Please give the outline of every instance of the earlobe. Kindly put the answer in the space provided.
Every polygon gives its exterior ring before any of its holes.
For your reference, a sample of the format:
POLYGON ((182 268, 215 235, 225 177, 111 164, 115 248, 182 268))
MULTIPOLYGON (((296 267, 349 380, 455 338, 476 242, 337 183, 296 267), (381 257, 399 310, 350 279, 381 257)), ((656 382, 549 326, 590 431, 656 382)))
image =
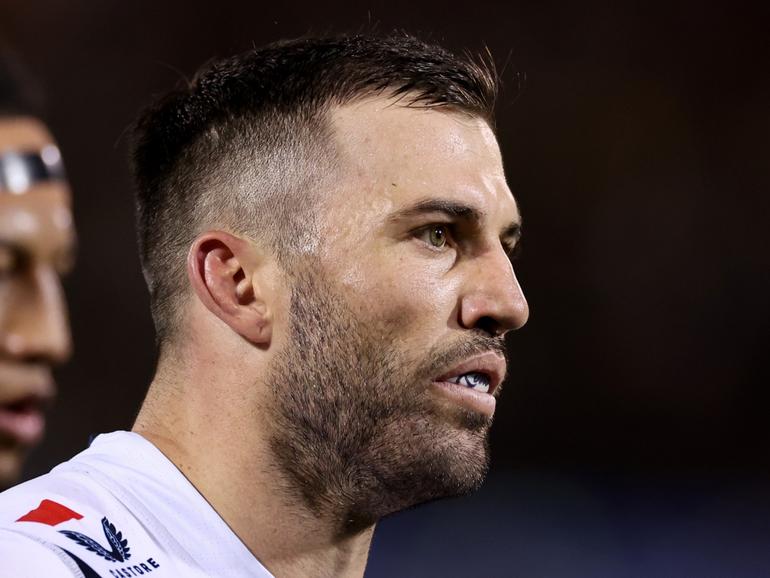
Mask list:
POLYGON ((195 294, 207 309, 242 337, 255 344, 263 345, 270 342, 272 330, 272 313, 269 305, 265 300, 259 285, 259 265, 255 249, 249 242, 222 231, 210 231, 198 237, 189 249, 187 264, 188 276, 195 294))

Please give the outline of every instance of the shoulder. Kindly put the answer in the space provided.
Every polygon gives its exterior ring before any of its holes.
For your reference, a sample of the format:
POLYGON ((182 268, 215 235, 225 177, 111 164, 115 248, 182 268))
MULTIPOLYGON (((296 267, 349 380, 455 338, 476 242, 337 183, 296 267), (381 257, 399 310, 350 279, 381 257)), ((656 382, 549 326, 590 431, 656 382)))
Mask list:
POLYGON ((83 495, 89 493, 89 482, 68 474, 50 473, 0 493, 0 577, 11 576, 15 578, 38 578, 44 576, 58 578, 80 577, 84 575, 78 564, 60 545, 66 536, 60 532, 70 523, 84 518, 83 512, 89 510, 88 500, 83 500, 83 495))
POLYGON ((160 544, 129 506, 96 481, 88 472, 60 467, 45 475, 15 487, 0 494, 0 578, 52 577, 59 578, 127 577, 153 573, 159 576, 174 576, 174 562, 166 551, 167 544, 160 544))
POLYGON ((0 529, 21 522, 35 522, 52 526, 68 520, 81 518, 80 510, 105 497, 103 492, 85 473, 69 470, 65 467, 28 481, 0 493, 0 529))
POLYGON ((107 500, 102 496, 90 501, 78 498, 73 491, 63 491, 59 485, 54 492, 51 487, 36 487, 33 492, 23 487, 13 492, 14 500, 7 500, 4 494, 0 498, 0 577, 34 578, 97 578, 107 576, 136 576, 153 572, 163 565, 168 566, 153 540, 132 513, 117 500, 107 500))
POLYGON ((55 548, 33 538, 5 529, 0 529, 0 576, 12 576, 16 578, 36 578, 45 577, 68 578, 78 576, 77 568, 58 553, 55 548))
POLYGON ((88 568, 84 568, 80 547, 87 553, 92 551, 87 536, 96 535, 98 539, 103 531, 102 512, 106 507, 117 513, 124 512, 120 504, 84 472, 69 468, 66 463, 51 472, 0 493, 0 577, 49 576, 53 577, 88 576, 88 568))

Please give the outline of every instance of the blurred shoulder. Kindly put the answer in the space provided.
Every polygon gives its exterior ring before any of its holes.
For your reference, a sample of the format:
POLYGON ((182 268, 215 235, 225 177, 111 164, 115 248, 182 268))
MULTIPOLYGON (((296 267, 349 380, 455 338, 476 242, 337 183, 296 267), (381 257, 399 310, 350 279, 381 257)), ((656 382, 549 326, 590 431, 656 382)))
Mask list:
POLYGON ((68 578, 78 576, 79 572, 73 561, 69 561, 52 547, 31 537, 13 531, 6 528, 0 528, 0 576, 6 576, 16 578, 39 578, 43 577, 60 578, 68 578))

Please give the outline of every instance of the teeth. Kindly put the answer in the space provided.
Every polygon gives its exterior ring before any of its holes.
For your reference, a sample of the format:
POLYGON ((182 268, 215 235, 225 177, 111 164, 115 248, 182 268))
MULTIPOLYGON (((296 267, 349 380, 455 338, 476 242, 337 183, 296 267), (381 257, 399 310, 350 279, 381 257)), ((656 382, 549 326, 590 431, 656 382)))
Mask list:
POLYGON ((483 393, 487 393, 489 389, 489 378, 486 374, 475 372, 472 372, 448 379, 448 381, 459 384, 483 393))

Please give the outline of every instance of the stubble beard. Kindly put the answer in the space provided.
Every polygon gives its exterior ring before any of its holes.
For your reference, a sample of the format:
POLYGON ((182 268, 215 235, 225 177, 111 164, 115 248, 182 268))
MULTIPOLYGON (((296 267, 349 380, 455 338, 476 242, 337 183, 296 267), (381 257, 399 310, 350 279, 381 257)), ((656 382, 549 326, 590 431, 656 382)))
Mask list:
POLYGON ((270 439, 271 448, 288 490, 301 500, 314 516, 331 520, 340 536, 350 535, 369 527, 382 517, 420 503, 471 492, 482 483, 488 468, 488 431, 492 419, 467 410, 439 406, 428 391, 430 380, 449 365, 478 352, 503 349, 501 340, 476 335, 424 355, 416 362, 394 344, 398 343, 395 333, 356 316, 340 295, 335 293, 315 275, 302 275, 292 290, 290 338, 284 350, 277 356, 268 373, 274 394, 272 411, 275 426, 270 439))

